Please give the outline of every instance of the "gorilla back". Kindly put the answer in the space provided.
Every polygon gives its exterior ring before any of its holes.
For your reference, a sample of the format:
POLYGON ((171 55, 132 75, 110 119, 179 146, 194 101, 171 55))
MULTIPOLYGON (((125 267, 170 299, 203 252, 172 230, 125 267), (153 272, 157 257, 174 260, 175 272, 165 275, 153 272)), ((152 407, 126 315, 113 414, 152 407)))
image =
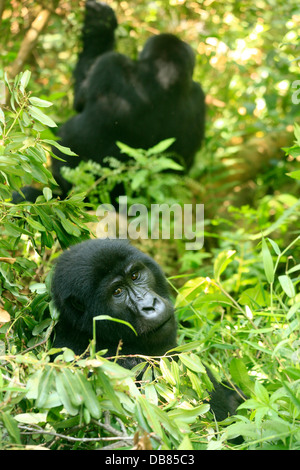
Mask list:
POLYGON ((205 97, 200 85, 193 80, 193 73, 195 62, 194 53, 190 46, 172 34, 159 34, 148 39, 138 59, 132 60, 124 55, 113 51, 114 33, 117 23, 113 12, 108 5, 90 0, 86 4, 86 15, 83 30, 83 50, 77 65, 75 75, 75 108, 80 112, 64 124, 60 130, 60 143, 74 151, 80 158, 71 157, 53 149, 54 153, 66 162, 52 158, 53 173, 65 196, 71 185, 62 178, 60 171, 62 166, 76 167, 81 160, 92 160, 102 163, 104 158, 109 156, 125 160, 117 144, 118 140, 134 148, 147 149, 168 138, 176 139, 170 150, 185 168, 189 169, 193 163, 195 153, 200 147, 204 135, 205 113, 205 97))
MULTIPOLYGON (((195 155, 200 147, 204 136, 205 122, 205 96, 200 84, 193 80, 195 61, 194 53, 189 45, 172 34, 159 34, 148 39, 138 59, 134 60, 114 51, 115 35, 117 20, 113 11, 108 5, 92 0, 87 0, 86 5, 85 18, 82 32, 83 48, 74 72, 74 108, 78 113, 61 126, 59 133, 59 143, 76 153, 78 157, 65 154, 55 147, 51 148, 57 158, 52 158, 52 172, 64 198, 73 185, 61 175, 61 167, 66 166, 74 169, 81 161, 91 160, 103 164, 105 157, 114 157, 125 162, 129 158, 122 154, 116 142, 121 142, 133 148, 148 149, 168 138, 175 138, 174 142, 168 151, 188 171, 193 164, 195 155)), ((35 201, 37 194, 30 188, 25 190, 25 199, 35 201)), ((117 187, 111 195, 112 203, 121 193, 117 187)), ((21 198, 16 196, 14 202, 20 202, 21 198)))
MULTIPOLYGON (((100 315, 107 315, 130 323, 136 331, 137 335, 126 325, 109 320, 98 320, 96 326, 96 350, 108 349, 106 356, 114 356, 121 340, 122 344, 121 354, 163 355, 170 349, 176 346, 176 325, 173 308, 169 298, 167 281, 157 263, 124 240, 97 239, 87 241, 72 247, 61 255, 58 261, 53 278, 52 289, 54 302, 60 313, 60 319, 56 329, 55 347, 67 346, 81 355, 87 348, 93 336, 93 317, 100 315)), ((131 368, 140 360, 130 357, 121 362, 126 368, 131 368)))

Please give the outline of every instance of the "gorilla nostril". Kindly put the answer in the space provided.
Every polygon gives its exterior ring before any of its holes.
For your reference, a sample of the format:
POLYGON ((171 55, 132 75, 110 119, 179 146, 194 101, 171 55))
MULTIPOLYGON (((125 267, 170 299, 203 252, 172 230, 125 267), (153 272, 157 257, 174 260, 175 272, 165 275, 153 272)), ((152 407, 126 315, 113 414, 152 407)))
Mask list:
POLYGON ((150 306, 148 307, 143 307, 142 310, 148 312, 155 311, 155 307, 154 306, 150 306))
POLYGON ((158 298, 154 297, 152 303, 152 305, 147 305, 142 307, 142 311, 150 313, 151 312, 155 312, 157 309, 157 299, 158 298))

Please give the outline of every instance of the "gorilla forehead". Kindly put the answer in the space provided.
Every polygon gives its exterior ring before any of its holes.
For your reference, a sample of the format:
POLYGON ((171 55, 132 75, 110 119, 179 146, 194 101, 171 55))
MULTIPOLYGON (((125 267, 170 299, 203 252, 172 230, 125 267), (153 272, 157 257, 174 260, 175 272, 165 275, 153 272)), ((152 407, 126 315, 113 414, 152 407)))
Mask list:
POLYGON ((64 252, 60 257, 57 263, 52 283, 57 300, 64 301, 72 292, 79 299, 84 302, 89 303, 95 298, 94 294, 100 287, 102 297, 106 293, 111 281, 117 276, 121 276, 128 272, 128 268, 133 264, 137 262, 142 264, 148 268, 152 274, 151 278, 153 282, 152 287, 156 289, 158 295, 168 298, 169 296, 167 281, 161 269, 154 260, 136 248, 132 246, 128 240, 110 239, 92 239, 73 246, 64 252))
POLYGON ((96 282, 105 277, 110 277, 117 274, 122 274, 128 265, 136 260, 142 261, 148 259, 148 257, 131 245, 128 240, 92 239, 79 244, 72 247, 63 254, 58 262, 61 266, 60 268, 67 277, 66 281, 71 280, 80 279, 83 283, 85 276, 89 279, 95 279, 96 282))
POLYGON ((118 240, 100 239, 95 243, 91 244, 92 251, 90 262, 96 278, 101 279, 105 277, 110 278, 116 275, 120 275, 125 274, 129 265, 138 260, 142 261, 148 257, 131 245, 127 240, 118 240))

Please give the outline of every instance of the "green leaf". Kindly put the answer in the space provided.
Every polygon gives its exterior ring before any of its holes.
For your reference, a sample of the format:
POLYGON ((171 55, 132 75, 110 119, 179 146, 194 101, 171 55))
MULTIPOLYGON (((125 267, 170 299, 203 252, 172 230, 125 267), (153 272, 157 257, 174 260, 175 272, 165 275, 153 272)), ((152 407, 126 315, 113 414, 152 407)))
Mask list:
POLYGON ((293 317, 294 314, 298 311, 300 311, 300 302, 296 302, 289 310, 287 314, 287 320, 288 320, 293 317))
POLYGON ((239 299, 238 298, 238 303, 242 305, 246 305, 250 303, 252 307, 252 308, 256 308, 257 306, 264 307, 269 305, 270 300, 270 296, 269 292, 265 291, 262 286, 261 284, 258 284, 254 287, 253 287, 243 290, 239 299))
POLYGON ((197 297, 198 293, 203 291, 210 285, 206 278, 202 277, 197 277, 186 282, 184 286, 180 290, 175 303, 175 308, 182 307, 187 305, 193 300, 197 297))
POLYGON ((117 143, 116 141, 117 146, 120 148, 121 152, 133 158, 138 159, 141 155, 145 153, 146 152, 142 149, 136 149, 129 146, 123 143, 118 141, 117 143))
POLYGON ((285 369, 285 373, 291 378, 295 380, 300 380, 300 369, 299 369, 295 367, 286 367, 285 369))
POLYGON ((180 165, 170 158, 164 157, 161 156, 157 161, 153 170, 154 173, 161 172, 164 170, 174 170, 178 171, 183 170, 183 166, 180 165))
POLYGON ((54 146, 63 153, 67 155, 73 156, 77 156, 77 154, 72 151, 71 150, 70 148, 60 145, 59 143, 53 140, 44 139, 43 142, 46 143, 51 144, 49 145, 54 146))
POLYGON ((21 75, 20 84, 24 91, 27 86, 29 82, 31 76, 31 72, 27 70, 20 74, 21 75))
POLYGON ((160 142, 147 151, 147 154, 150 156, 159 154, 165 152, 175 141, 175 139, 173 138, 169 138, 160 142))
POLYGON ((229 251, 224 251, 218 254, 218 255, 214 263, 214 277, 218 282, 220 277, 220 276, 224 271, 230 262, 231 264, 232 260, 233 255, 237 252, 234 250, 227 250, 229 251))
POLYGON ((140 398, 139 396, 138 403, 140 404, 142 413, 146 420, 153 429, 156 434, 162 438, 164 433, 161 424, 161 420, 163 425, 169 421, 168 416, 167 414, 163 412, 164 413, 159 414, 158 408, 157 408, 150 403, 147 402, 145 398, 141 396, 140 398))
POLYGON ((9 234, 14 237, 20 236, 20 234, 31 236, 33 235, 32 233, 27 230, 23 227, 22 228, 15 224, 16 223, 11 223, 6 221, 5 224, 5 231, 9 234))
POLYGON ((136 331, 131 324, 123 320, 109 316, 110 315, 100 315, 92 318, 94 319, 92 320, 108 320, 113 321, 119 323, 121 323, 127 326, 132 329, 132 330, 135 334, 137 337, 137 333, 136 331))
POLYGON ((66 232, 71 235, 78 237, 80 236, 80 231, 78 227, 69 220, 67 219, 66 214, 59 209, 55 207, 54 210, 55 212, 58 216, 60 220, 61 224, 66 232))
POLYGON ((249 393, 249 392, 253 392, 254 387, 254 383, 253 383, 248 375, 248 372, 246 367, 244 363, 241 359, 235 358, 233 358, 230 363, 230 372, 233 382, 249 393))
POLYGON ((171 363, 171 372, 174 378, 176 384, 179 386, 181 381, 180 376, 180 372, 178 364, 176 360, 172 360, 171 363))
POLYGON ((222 440, 220 439, 216 440, 212 439, 208 442, 207 449, 208 450, 210 451, 215 450, 222 450, 224 445, 222 440))
POLYGON ((204 373, 206 373, 206 370, 199 358, 199 357, 192 353, 188 354, 180 354, 180 360, 191 370, 195 372, 204 373))
POLYGON ((33 336, 36 336, 42 333, 45 329, 49 327, 49 326, 52 322, 53 321, 49 318, 45 319, 39 323, 33 328, 32 333, 33 336))
POLYGON ((36 164, 33 166, 32 164, 31 168, 31 172, 32 178, 36 180, 38 182, 44 184, 49 184, 49 178, 51 178, 51 174, 43 167, 43 165, 36 164))
POLYGON ((17 424, 15 420, 8 412, 4 412, 2 411, 1 415, 0 415, 2 419, 4 425, 13 441, 14 442, 19 444, 21 443, 20 438, 20 432, 18 428, 17 424))
POLYGON ((289 276, 285 275, 282 275, 278 277, 281 286, 286 295, 291 298, 295 297, 296 294, 294 286, 289 276))
POLYGON ((136 401, 135 408, 135 417, 138 423, 141 428, 148 432, 151 432, 151 429, 148 423, 148 422, 147 418, 146 420, 143 411, 143 409, 139 401, 136 401))
POLYGON ((97 380, 101 386, 104 392, 105 397, 110 400, 113 406, 117 412, 121 414, 123 413, 123 409, 120 403, 119 397, 116 394, 111 382, 107 376, 101 369, 101 367, 97 368, 97 380))
POLYGON ((291 388, 288 382, 283 382, 284 387, 286 390, 291 400, 295 406, 298 410, 298 413, 300 410, 300 401, 299 399, 291 388))
POLYGON ((273 260, 266 242, 264 238, 262 238, 262 253, 264 269, 267 280, 270 284, 274 282, 274 267, 273 260))
POLYGON ((30 226, 36 230, 41 231, 39 232, 44 232, 46 230, 45 227, 35 220, 30 218, 31 217, 26 217, 26 221, 30 226))
POLYGON ((174 398, 174 393, 171 387, 164 382, 163 381, 159 381, 161 382, 156 383, 155 387, 157 392, 167 403, 171 403, 174 398))
POLYGON ((275 252, 278 256, 282 253, 281 252, 276 242, 269 238, 268 239, 268 240, 271 244, 275 252))
POLYGON ((167 358, 161 358, 160 363, 160 368, 164 378, 168 383, 172 385, 176 385, 176 381, 171 372, 170 365, 170 363, 167 358))
POLYGON ((83 400, 82 396, 80 392, 80 386, 77 380, 77 375, 70 370, 66 368, 63 372, 62 376, 60 378, 63 383, 65 389, 68 389, 69 391, 71 403, 76 407, 80 406, 83 402, 83 400))
POLYGON ((147 401, 155 405, 158 405, 158 397, 155 385, 153 384, 147 384, 144 389, 144 393, 147 401))
POLYGON ((211 305, 215 302, 218 306, 221 305, 230 306, 232 305, 232 301, 226 297, 223 293, 216 292, 211 294, 203 292, 197 297, 193 303, 193 308, 201 307, 201 304, 207 304, 211 305))
POLYGON ((188 436, 186 435, 183 439, 178 448, 178 450, 193 450, 193 446, 188 436))
POLYGON ((136 173, 133 178, 131 184, 131 189, 134 191, 136 191, 146 180, 148 173, 148 171, 146 170, 141 170, 137 172, 136 173))
POLYGON ((52 367, 47 367, 43 372, 40 378, 38 388, 38 395, 36 401, 36 407, 39 408, 43 408, 44 404, 45 404, 52 389, 54 375, 54 371, 52 367))
POLYGON ((68 234, 73 235, 76 237, 79 237, 81 232, 80 233, 80 229, 69 220, 67 219, 61 219, 61 223, 64 229, 68 234))
POLYGON ((294 179, 299 180, 300 180, 300 170, 295 171, 290 173, 287 173, 287 177, 288 176, 294 179))
POLYGON ((27 413, 21 413, 15 416, 15 420, 21 423, 28 424, 33 424, 46 423, 47 421, 47 412, 43 413, 36 413, 31 412, 27 413))
POLYGON ((196 349, 199 347, 200 343, 197 339, 196 341, 192 341, 181 345, 171 349, 170 351, 183 352, 190 352, 191 350, 196 349))
POLYGON ((50 188, 46 187, 44 188, 43 189, 43 194, 47 202, 52 199, 52 192, 50 188))
POLYGON ((254 440, 255 439, 259 438, 260 436, 257 430, 256 424, 253 422, 238 422, 231 425, 226 428, 225 433, 227 439, 233 439, 239 436, 247 437, 254 440))
POLYGON ((76 374, 76 378, 80 387, 81 392, 83 397, 85 407, 87 408, 91 416, 96 419, 99 419, 101 415, 101 408, 95 393, 90 383, 82 373, 78 372, 76 374))
POLYGON ((84 422, 87 424, 89 424, 91 419, 91 416, 87 408, 84 408, 83 412, 84 422))
POLYGON ((300 127, 295 121, 294 123, 294 133, 296 138, 296 142, 299 146, 300 144, 300 127))
POLYGON ((41 220, 43 226, 49 231, 53 230, 53 228, 52 221, 50 216, 47 212, 48 208, 41 206, 35 205, 31 207, 32 212, 33 212, 38 215, 41 220))
MULTIPOLYGON (((296 210, 300 204, 300 198, 293 206, 284 211, 284 213, 279 217, 277 219, 273 224, 269 225, 268 226, 263 232, 264 236, 268 235, 284 225, 290 218, 291 216, 296 210)), ((251 235, 248 237, 252 240, 256 240, 261 238, 261 232, 253 235, 251 235)))
MULTIPOLYGON (((191 369, 187 369, 187 374, 191 382, 192 386, 192 387, 196 392, 199 397, 202 397, 203 395, 203 384, 198 375, 190 370, 191 369)), ((180 383, 179 381, 178 383, 180 383)))
POLYGON ((5 116, 3 111, 1 107, 0 108, 0 123, 1 121, 4 126, 5 124, 5 116))
POLYGON ((78 408, 72 403, 72 389, 66 386, 66 381, 62 379, 63 375, 64 374, 58 371, 55 378, 56 386, 57 391, 65 409, 71 416, 75 416, 78 412, 78 408))
POLYGON ((207 413, 210 409, 210 405, 208 404, 203 404, 201 405, 190 409, 180 408, 173 409, 167 414, 174 419, 178 420, 185 423, 191 424, 195 422, 196 418, 200 415, 207 413))
POLYGON ((42 107, 48 107, 53 105, 53 103, 45 100, 39 99, 41 98, 31 96, 29 99, 30 103, 35 106, 42 107))
POLYGON ((43 124, 49 127, 57 127, 56 123, 49 117, 42 112, 37 108, 34 106, 28 106, 28 112, 32 117, 33 119, 37 120, 43 124))
POLYGON ((64 348, 63 356, 63 360, 66 362, 73 362, 75 360, 75 356, 74 352, 70 349, 68 348, 64 348))
POLYGON ((291 274, 297 271, 300 271, 300 264, 298 264, 294 266, 287 271, 286 272, 287 274, 291 274))
POLYGON ((254 393, 256 397, 261 403, 269 405, 269 394, 265 387, 258 381, 256 381, 254 387, 254 393))

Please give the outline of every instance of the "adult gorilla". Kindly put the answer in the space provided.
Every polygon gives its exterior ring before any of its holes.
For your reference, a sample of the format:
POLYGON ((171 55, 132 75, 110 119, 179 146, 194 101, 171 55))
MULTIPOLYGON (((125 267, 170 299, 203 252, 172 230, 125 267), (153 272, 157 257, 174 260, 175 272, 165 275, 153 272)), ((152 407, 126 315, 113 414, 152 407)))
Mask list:
MULTIPOLYGON (((126 325, 109 320, 96 320, 96 350, 107 349, 106 357, 115 356, 121 341, 122 343, 121 353, 128 356, 120 361, 123 366, 130 369, 142 360, 134 355, 160 356, 176 346, 176 334, 177 330, 173 307, 170 300, 167 281, 161 269, 155 261, 131 245, 125 240, 94 239, 75 245, 61 255, 57 263, 53 279, 52 288, 54 303, 60 313, 60 317, 55 333, 54 347, 68 347, 78 354, 85 353, 93 336, 93 317, 100 315, 107 315, 130 323, 136 331, 137 335, 126 325)), ((211 395, 211 406, 218 420, 222 420, 234 412, 243 399, 227 382, 226 386, 216 382, 210 371, 206 370, 215 388, 211 395)))
POLYGON ((63 164, 73 168, 82 160, 93 160, 102 164, 104 157, 111 156, 125 160, 115 142, 120 141, 132 147, 147 149, 167 138, 177 139, 171 149, 175 156, 187 169, 191 167, 195 153, 199 149, 204 133, 205 109, 204 94, 199 84, 194 82, 192 78, 195 61, 193 52, 189 45, 170 34, 163 34, 152 37, 147 41, 138 59, 134 61, 123 55, 113 51, 114 43, 114 33, 117 23, 114 13, 109 6, 92 0, 86 2, 86 12, 83 30, 83 48, 75 72, 75 96, 74 107, 79 113, 64 124, 59 132, 61 144, 72 149, 80 158, 67 156, 54 149, 55 153, 66 161, 52 160, 53 173, 65 196, 71 185, 62 178, 60 171, 63 164))

